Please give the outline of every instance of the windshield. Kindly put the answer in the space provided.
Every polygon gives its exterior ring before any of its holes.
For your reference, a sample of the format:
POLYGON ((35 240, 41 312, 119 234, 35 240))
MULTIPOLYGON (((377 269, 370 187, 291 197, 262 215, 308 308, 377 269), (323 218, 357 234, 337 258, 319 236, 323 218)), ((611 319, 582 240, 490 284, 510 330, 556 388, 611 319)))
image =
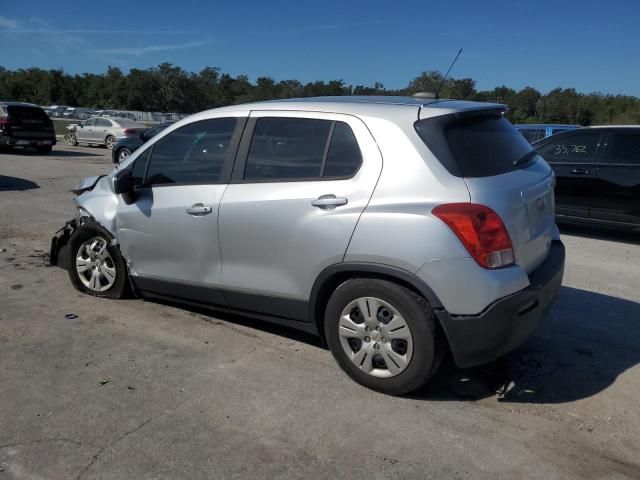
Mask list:
POLYGON ((531 153, 533 149, 527 141, 499 111, 490 113, 461 116, 455 114, 429 118, 416 122, 416 129, 421 138, 439 160, 452 174, 462 177, 482 177, 498 175, 522 168, 530 161, 537 157, 531 153))

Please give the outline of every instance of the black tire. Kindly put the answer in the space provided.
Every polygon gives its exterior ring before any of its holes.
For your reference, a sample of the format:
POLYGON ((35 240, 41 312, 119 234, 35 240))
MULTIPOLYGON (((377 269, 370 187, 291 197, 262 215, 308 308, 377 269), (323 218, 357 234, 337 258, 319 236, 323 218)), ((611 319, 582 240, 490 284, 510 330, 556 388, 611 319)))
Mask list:
POLYGON ((36 149, 39 154, 50 154, 52 150, 52 146, 51 145, 48 145, 44 146, 38 146, 36 149))
POLYGON ((440 365, 445 349, 445 345, 432 309, 428 302, 415 292, 393 282, 378 279, 356 278, 342 283, 334 292, 328 302, 325 314, 324 328, 328 345, 339 366, 356 382, 368 388, 390 395, 403 395, 419 389, 424 386, 440 365), (346 354, 340 340, 338 322, 343 311, 350 302, 362 297, 375 297, 393 306, 404 319, 410 330, 413 341, 413 354, 405 370, 395 376, 384 378, 374 376, 358 368, 346 354))
POLYGON ((116 153, 116 162, 119 163, 123 162, 132 153, 130 149, 126 147, 121 147, 116 153))
POLYGON ((117 299, 126 298, 130 293, 127 265, 117 246, 111 245, 113 238, 110 233, 97 223, 91 221, 87 221, 78 228, 73 234, 69 240, 69 258, 68 271, 71 282, 76 289, 81 292, 92 296, 117 299), (93 238, 101 238, 105 240, 107 244, 106 248, 113 262, 115 270, 115 279, 112 285, 107 290, 101 291, 96 291, 89 288, 81 281, 76 265, 76 259, 80 248, 86 242, 93 238))

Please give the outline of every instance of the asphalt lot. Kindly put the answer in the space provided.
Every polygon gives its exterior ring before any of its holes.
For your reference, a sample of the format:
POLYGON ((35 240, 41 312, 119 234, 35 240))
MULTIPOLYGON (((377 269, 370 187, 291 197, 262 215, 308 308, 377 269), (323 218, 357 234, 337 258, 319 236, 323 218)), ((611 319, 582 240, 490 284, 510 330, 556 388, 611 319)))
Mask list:
POLYGON ((70 190, 81 177, 110 171, 110 157, 105 149, 58 145, 49 157, 27 154, 0 154, 0 479, 253 478, 475 478, 640 478, 640 236, 578 228, 562 229, 568 256, 564 286, 551 315, 538 333, 517 351, 491 365, 468 371, 457 370, 448 362, 428 389, 410 398, 394 398, 371 392, 350 381, 313 337, 247 319, 139 300, 111 301, 80 295, 72 287, 64 270, 46 266, 50 237, 74 212, 70 190))

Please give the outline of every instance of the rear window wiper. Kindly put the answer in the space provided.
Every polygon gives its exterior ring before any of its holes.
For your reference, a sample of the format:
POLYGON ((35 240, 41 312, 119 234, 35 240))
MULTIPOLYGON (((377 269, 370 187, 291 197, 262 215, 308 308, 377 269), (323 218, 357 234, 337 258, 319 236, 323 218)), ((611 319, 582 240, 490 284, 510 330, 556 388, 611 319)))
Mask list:
POLYGON ((538 155, 538 153, 536 150, 532 150, 519 159, 512 162, 512 166, 517 166, 525 163, 532 159, 534 157, 538 155))

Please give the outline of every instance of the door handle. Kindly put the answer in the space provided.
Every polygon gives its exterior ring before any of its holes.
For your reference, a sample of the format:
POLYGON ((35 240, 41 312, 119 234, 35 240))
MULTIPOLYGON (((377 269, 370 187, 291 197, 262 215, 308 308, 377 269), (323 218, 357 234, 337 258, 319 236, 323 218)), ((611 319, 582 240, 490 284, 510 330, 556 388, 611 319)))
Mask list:
POLYGON ((186 209, 186 213, 193 216, 199 216, 206 215, 212 213, 212 208, 205 205, 201 203, 197 203, 186 209))
POLYGON ((346 205, 349 201, 345 198, 339 198, 332 194, 327 195, 323 195, 312 201, 310 205, 323 209, 330 209, 334 208, 338 206, 346 205))
POLYGON ((590 170, 588 170, 576 168, 571 171, 572 174, 579 175, 583 175, 590 174, 590 170))

